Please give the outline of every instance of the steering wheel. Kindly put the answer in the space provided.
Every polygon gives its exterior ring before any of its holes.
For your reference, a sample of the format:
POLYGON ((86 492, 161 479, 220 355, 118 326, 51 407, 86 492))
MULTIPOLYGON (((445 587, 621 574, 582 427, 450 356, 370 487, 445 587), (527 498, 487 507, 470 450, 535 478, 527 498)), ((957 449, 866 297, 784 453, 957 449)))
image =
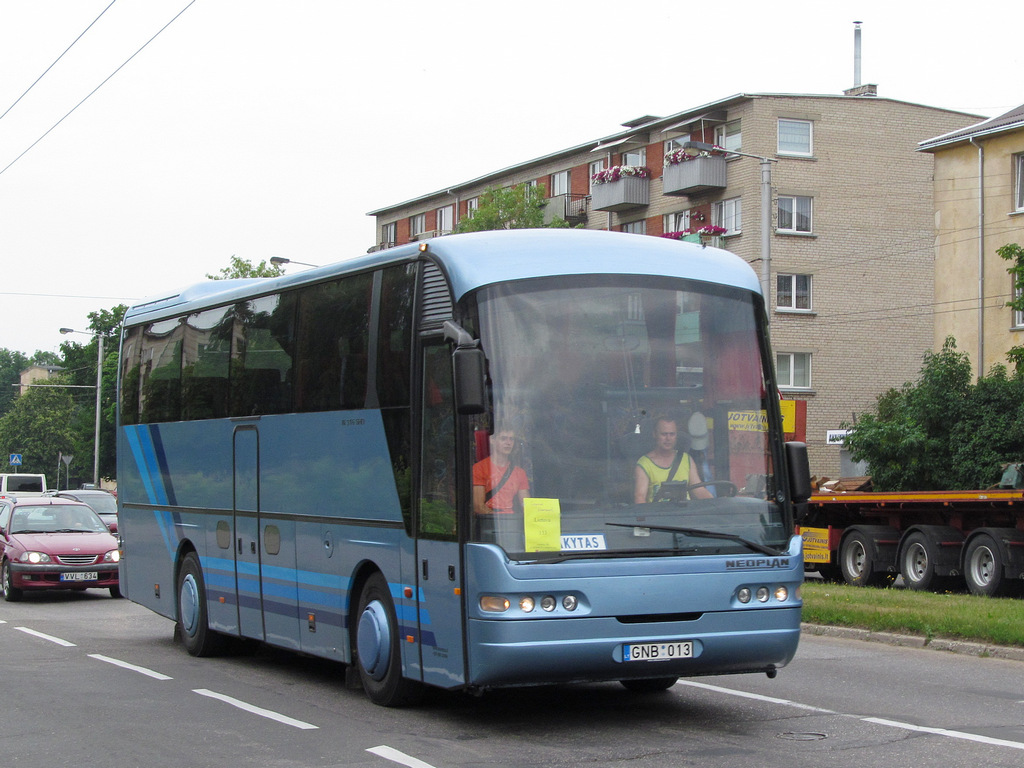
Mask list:
POLYGON ((688 489, 703 487, 723 488, 723 492, 721 495, 728 497, 733 497, 737 495, 739 490, 736 484, 727 480, 712 480, 708 481, 700 482, 689 484, 688 489))

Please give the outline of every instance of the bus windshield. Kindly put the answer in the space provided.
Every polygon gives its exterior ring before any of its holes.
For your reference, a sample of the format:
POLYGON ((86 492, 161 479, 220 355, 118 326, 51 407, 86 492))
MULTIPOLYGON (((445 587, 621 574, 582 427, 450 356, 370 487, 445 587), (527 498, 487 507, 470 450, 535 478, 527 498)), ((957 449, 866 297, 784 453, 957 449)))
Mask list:
POLYGON ((793 529, 783 506, 776 502, 775 460, 768 422, 777 412, 754 296, 746 291, 665 278, 571 276, 484 288, 469 300, 489 367, 493 408, 473 421, 473 503, 471 540, 498 544, 514 559, 546 561, 578 557, 779 553, 787 547, 793 529))

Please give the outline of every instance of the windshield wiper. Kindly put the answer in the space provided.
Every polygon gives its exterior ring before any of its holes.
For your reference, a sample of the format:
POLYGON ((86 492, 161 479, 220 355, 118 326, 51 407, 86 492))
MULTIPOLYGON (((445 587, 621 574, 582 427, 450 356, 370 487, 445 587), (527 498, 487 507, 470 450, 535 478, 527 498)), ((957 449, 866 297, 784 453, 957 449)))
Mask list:
POLYGON ((672 526, 627 523, 605 522, 609 526, 636 528, 643 528, 686 535, 700 538, 721 539, 736 542, 744 545, 757 552, 771 556, 780 556, 786 553, 779 551, 737 535, 721 532, 708 531, 700 529, 672 526))

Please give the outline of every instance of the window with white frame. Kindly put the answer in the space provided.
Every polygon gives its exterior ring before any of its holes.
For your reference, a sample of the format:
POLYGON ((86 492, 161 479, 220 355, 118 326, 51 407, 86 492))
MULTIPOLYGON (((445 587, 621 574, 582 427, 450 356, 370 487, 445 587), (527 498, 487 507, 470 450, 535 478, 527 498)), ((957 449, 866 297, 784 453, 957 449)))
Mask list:
POLYGON ((813 150, 813 123, 808 120, 787 119, 779 118, 778 123, 778 154, 810 156, 813 150))
POLYGON ((382 225, 381 230, 381 243, 391 245, 395 244, 397 241, 397 222, 391 222, 382 225))
POLYGON ((715 128, 715 139, 714 143, 724 149, 732 151, 740 151, 742 146, 741 137, 741 125, 740 120, 735 120, 726 123, 715 128))
POLYGON ((641 167, 645 166, 647 161, 646 154, 646 147, 640 147, 635 149, 625 150, 622 154, 621 164, 627 166, 641 167))
POLYGON ((812 309, 811 296, 811 274, 777 274, 776 305, 778 310, 808 311, 812 309))
POLYGON ((425 220, 425 213, 421 213, 410 217, 410 236, 414 237, 423 233, 426 229, 425 220))
POLYGON ((1015 176, 1015 211, 1024 211, 1024 153, 1014 156, 1015 176))
POLYGON ((606 168, 606 162, 605 158, 600 160, 594 161, 589 164, 589 189, 592 191, 594 183, 593 182, 593 176, 606 168))
POLYGON ((811 353, 777 352, 776 357, 776 369, 779 387, 785 389, 809 389, 811 385, 811 353))
POLYGON ((778 217, 777 232, 809 233, 812 231, 812 198, 807 196, 778 195, 778 217))
POLYGON ((479 197, 473 197, 466 200, 466 218, 472 218, 477 210, 479 209, 479 197))
POLYGON ((665 214, 663 218, 663 232, 667 233, 676 232, 681 232, 689 229, 690 212, 687 210, 665 214))
MULTIPOLYGON (((1013 312, 1013 328, 1024 328, 1024 310, 1015 309, 1013 312)), ((1014 296, 1015 300, 1020 300, 1024 294, 1024 290, 1018 287, 1014 287, 1014 296)))
POLYGON ((552 197, 560 195, 564 195, 570 193, 570 171, 566 170, 561 172, 553 173, 550 180, 551 188, 549 195, 552 197))
POLYGON ((436 229, 442 233, 449 233, 453 231, 454 227, 454 205, 447 205, 436 210, 436 229))
POLYGON ((738 197, 715 202, 713 206, 713 222, 715 225, 726 229, 726 235, 737 234, 741 232, 741 222, 742 202, 741 198, 738 197))
POLYGON ((638 234, 646 234, 646 220, 642 219, 637 221, 626 223, 622 225, 621 230, 623 232, 638 234))

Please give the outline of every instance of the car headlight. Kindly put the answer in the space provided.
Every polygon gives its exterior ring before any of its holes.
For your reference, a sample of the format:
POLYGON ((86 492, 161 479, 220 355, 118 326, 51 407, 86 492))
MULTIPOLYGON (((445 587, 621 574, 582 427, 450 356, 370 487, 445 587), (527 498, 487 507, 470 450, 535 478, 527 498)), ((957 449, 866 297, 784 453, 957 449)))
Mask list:
POLYGON ((106 552, 103 557, 103 562, 115 563, 119 562, 120 556, 119 550, 116 549, 106 552))
POLYGON ((33 564, 48 563, 52 561, 49 555, 45 553, 32 551, 23 552, 19 557, 19 561, 33 564))

